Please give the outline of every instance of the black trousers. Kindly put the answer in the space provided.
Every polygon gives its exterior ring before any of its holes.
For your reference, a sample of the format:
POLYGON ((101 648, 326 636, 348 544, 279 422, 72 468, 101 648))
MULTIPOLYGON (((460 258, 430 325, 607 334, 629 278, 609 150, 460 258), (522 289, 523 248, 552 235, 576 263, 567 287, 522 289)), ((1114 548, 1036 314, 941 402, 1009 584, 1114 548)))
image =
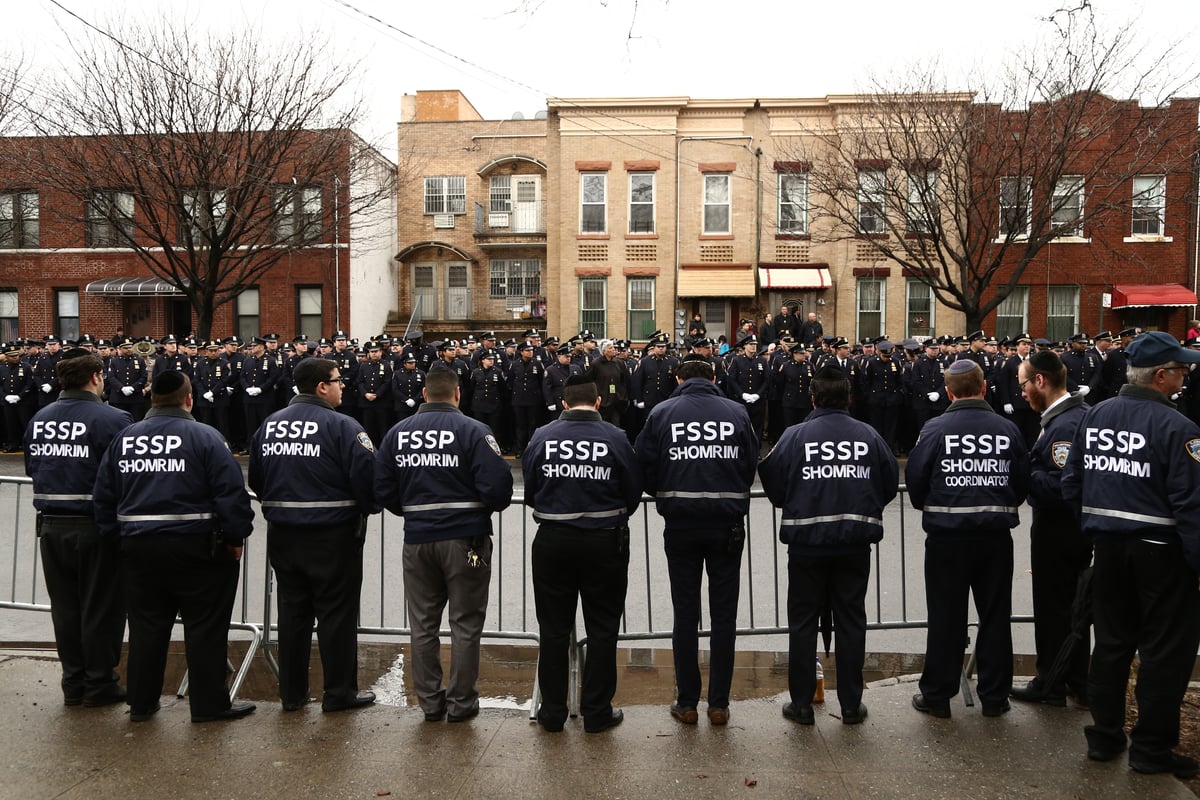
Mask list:
POLYGON ((783 426, 784 430, 789 427, 803 422, 811 411, 811 406, 793 407, 785 406, 781 409, 783 417, 783 426))
POLYGON ((900 406, 896 404, 888 404, 880 402, 870 402, 869 407, 870 423, 888 445, 894 450, 897 445, 896 437, 900 411, 900 406))
POLYGON ((86 517, 59 517, 44 515, 39 517, 38 528, 44 575, 51 602, 51 614, 62 672, 62 686, 65 700, 72 701, 99 698, 110 692, 118 679, 115 669, 119 663, 125 624, 125 607, 118 571, 117 541, 98 535, 94 521, 86 517))
POLYGON ((789 663, 788 676, 791 699, 796 706, 810 705, 816 688, 815 672, 819 615, 827 601, 834 619, 837 692, 841 709, 857 712, 863 693, 863 668, 865 657, 866 620, 865 599, 870 573, 870 548, 864 547, 863 552, 850 555, 810 557, 789 554, 787 604, 789 632, 789 663))
POLYGON ((239 578, 238 563, 222 546, 214 548, 212 538, 204 534, 178 535, 146 534, 120 538, 122 573, 129 617, 128 703, 135 712, 154 708, 162 693, 167 652, 176 615, 183 619, 192 717, 212 716, 232 705, 226 686, 228 630, 239 578))
MULTIPOLYGON (((1092 546, 1080 529, 1078 519, 1067 509, 1035 509, 1032 516, 1031 535, 1032 593, 1037 674, 1047 677, 1064 642, 1071 632, 1072 608, 1080 575, 1091 562, 1092 546)), ((1074 646, 1067 670, 1050 689, 1062 693, 1068 688, 1083 693, 1087 689, 1090 637, 1085 633, 1083 639, 1074 646)))
POLYGON ((245 424, 245 447, 249 447, 250 442, 254 434, 265 420, 271 410, 268 404, 261 398, 254 398, 254 402, 243 401, 243 408, 245 424))
POLYGON ((373 402, 367 402, 360 410, 363 427, 374 445, 379 446, 384 436, 391 427, 391 409, 386 400, 377 400, 373 402))
POLYGON ((1196 575, 1188 566, 1179 543, 1157 544, 1131 536, 1121 539, 1097 539, 1093 583, 1095 638, 1089 684, 1089 702, 1094 723, 1084 729, 1090 746, 1113 751, 1124 744, 1125 699, 1131 661, 1136 651, 1140 659, 1136 692, 1139 719, 1131 733, 1130 753, 1158 760, 1178 744, 1180 710, 1200 640, 1200 598, 1196 575))
POLYGON ((357 693, 357 627, 363 571, 363 540, 360 536, 360 519, 351 522, 326 526, 291 526, 272 524, 268 525, 268 555, 277 580, 278 635, 281 701, 286 704, 303 704, 309 698, 309 666, 315 618, 324 682, 324 702, 338 704, 353 699, 357 693))
POLYGON ((701 695, 701 676, 698 658, 698 632, 700 620, 702 574, 707 570, 710 624, 710 663, 707 701, 710 708, 728 708, 733 671, 737 615, 740 587, 740 568, 743 545, 731 547, 731 529, 668 529, 663 533, 674 616, 672 638, 678 704, 695 707, 701 695))
POLYGON ((514 448, 518 452, 522 452, 527 445, 532 433, 541 423, 541 416, 542 406, 514 406, 512 410, 514 418, 515 438, 514 448))
POLYGON ((553 722, 563 722, 568 714, 569 651, 571 633, 575 624, 577 600, 581 602, 587 642, 579 709, 584 718, 610 716, 617 683, 616 655, 618 634, 626 596, 629 553, 615 530, 591 531, 564 526, 541 525, 532 546, 533 589, 539 630, 538 682, 543 697, 538 719, 553 722))
POLYGON ((974 597, 979 624, 976 648, 978 668, 977 692, 984 705, 1000 704, 1006 701, 1012 685, 1011 585, 1013 570, 1013 546, 1010 532, 1006 529, 949 537, 926 537, 925 571, 928 629, 924 671, 920 680, 920 689, 927 699, 936 702, 947 701, 958 693, 964 653, 967 643, 968 592, 974 597))
POLYGON ((1040 419, 1040 414, 1028 408, 1016 408, 1010 418, 1013 423, 1017 425, 1022 434, 1027 449, 1031 448, 1041 434, 1040 419))
POLYGON ((752 426, 758 439, 762 439, 766 420, 767 404, 766 398, 761 396, 759 400, 751 404, 746 404, 746 408, 750 418, 752 426))

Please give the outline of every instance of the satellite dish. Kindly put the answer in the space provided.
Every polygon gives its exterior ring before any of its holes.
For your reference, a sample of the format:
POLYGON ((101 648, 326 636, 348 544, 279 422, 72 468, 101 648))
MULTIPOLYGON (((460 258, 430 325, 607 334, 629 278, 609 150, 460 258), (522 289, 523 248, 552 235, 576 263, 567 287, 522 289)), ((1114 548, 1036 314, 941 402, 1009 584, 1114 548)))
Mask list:
POLYGON ((541 120, 547 119, 547 110, 539 110, 534 114, 534 119, 541 120))
POLYGON ((512 120, 524 120, 525 118, 523 113, 519 111, 514 111, 511 117, 512 120))

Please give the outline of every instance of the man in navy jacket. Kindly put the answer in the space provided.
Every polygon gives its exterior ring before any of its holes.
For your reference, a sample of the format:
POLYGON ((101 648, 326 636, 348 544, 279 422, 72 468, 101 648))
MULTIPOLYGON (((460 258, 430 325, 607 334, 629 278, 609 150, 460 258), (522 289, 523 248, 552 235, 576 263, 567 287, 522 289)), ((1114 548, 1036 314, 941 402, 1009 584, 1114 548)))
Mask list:
POLYGON ((664 541, 671 587, 674 620, 672 640, 678 697, 670 710, 673 717, 686 724, 695 724, 701 689, 697 635, 702 574, 707 566, 712 635, 708 703, 709 723, 722 726, 728 722, 741 563, 745 534, 744 525, 760 444, 744 405, 720 395, 712 365, 703 355, 688 355, 676 370, 677 391, 651 412, 635 445, 646 492, 655 497, 657 511, 665 521, 664 541))
POLYGON ((968 592, 974 596, 979 619, 977 653, 979 670, 978 689, 984 716, 1000 716, 1009 710, 1008 696, 1012 686, 1011 588, 1013 569, 1012 528, 1019 524, 1018 507, 1025 501, 1029 485, 1028 455, 1021 433, 1012 422, 996 414, 984 398, 988 386, 982 369, 970 358, 957 360, 946 370, 946 391, 952 403, 945 413, 927 423, 909 457, 905 477, 913 507, 923 510, 922 523, 926 533, 925 570, 928 628, 925 667, 912 705, 919 711, 943 718, 951 715, 949 700, 958 693, 966 633, 968 592))
POLYGON ((375 456, 375 501, 404 519, 403 566, 406 598, 410 611, 414 689, 427 721, 466 721, 479 713, 477 684, 481 635, 485 620, 491 569, 491 514, 506 509, 512 501, 513 477, 490 428, 459 411, 461 392, 458 374, 440 362, 429 369, 423 393, 426 401, 413 416, 398 423, 389 431, 375 456), (439 633, 442 617, 448 604, 451 633, 450 681, 443 686, 439 633))
POLYGON ((868 712, 862 702, 866 625, 865 597, 870 573, 870 547, 883 537, 882 512, 898 491, 898 464, 889 446, 872 427, 850 416, 851 385, 842 370, 830 364, 817 372, 811 384, 814 409, 805 422, 787 429, 776 447, 758 467, 763 486, 773 504, 781 508, 780 540, 788 545, 789 688, 792 700, 784 706, 783 716, 805 725, 815 723, 811 704, 816 685, 815 669, 818 617, 828 602, 837 627, 837 691, 844 724, 861 724, 868 712))

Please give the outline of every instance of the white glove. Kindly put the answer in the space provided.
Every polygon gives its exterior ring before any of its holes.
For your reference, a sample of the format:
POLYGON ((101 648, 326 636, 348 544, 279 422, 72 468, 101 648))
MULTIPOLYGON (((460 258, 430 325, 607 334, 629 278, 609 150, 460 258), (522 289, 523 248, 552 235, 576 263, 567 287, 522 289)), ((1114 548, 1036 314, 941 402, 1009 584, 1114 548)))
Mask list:
POLYGON ((5 401, 10 404, 15 404, 19 403, 20 399, 19 395, 5 395, 5 401))
POLYGON ((246 394, 250 396, 255 397, 260 396, 263 390, 259 387, 248 387, 246 390, 246 394))
POLYGON ((50 383, 45 383, 41 385, 41 390, 45 393, 49 393, 52 391, 52 387, 50 383))
POLYGON ((416 403, 414 398, 409 398, 405 401, 405 405, 410 408, 415 407, 416 403))
POLYGON ((214 396, 212 391, 206 391, 203 395, 204 399, 209 402, 214 402, 214 396))
POLYGON ((749 403, 753 402, 752 398, 752 394, 743 392, 741 396, 744 402, 749 403))
POLYGON ((557 406, 552 404, 547 406, 547 409, 552 412, 557 410, 557 406))
POLYGON ((940 396, 938 392, 930 392, 926 394, 928 400, 932 402, 936 402, 940 396))
POLYGON ((230 395, 234 394, 235 388, 231 386, 227 386, 226 388, 225 386, 226 392, 229 396, 230 395))
POLYGON ((1010 403, 1006 403, 1003 407, 1004 412, 1009 415, 1012 415, 1014 412, 1014 406, 1010 403))
POLYGON ((644 401, 635 401, 635 406, 640 409, 644 409, 645 405, 644 401))
POLYGON ((294 395, 299 395, 300 393, 298 386, 293 386, 292 389, 294 395))
POLYGON ((1081 397, 1086 397, 1090 392, 1090 386, 1084 385, 1079 387, 1078 392, 1081 397))
POLYGON ((125 396, 131 396, 134 392, 134 387, 130 386, 124 386, 121 390, 125 396))
POLYGON ((1176 401, 1182 396, 1182 392, 1178 392, 1170 396, 1171 401, 1176 401))

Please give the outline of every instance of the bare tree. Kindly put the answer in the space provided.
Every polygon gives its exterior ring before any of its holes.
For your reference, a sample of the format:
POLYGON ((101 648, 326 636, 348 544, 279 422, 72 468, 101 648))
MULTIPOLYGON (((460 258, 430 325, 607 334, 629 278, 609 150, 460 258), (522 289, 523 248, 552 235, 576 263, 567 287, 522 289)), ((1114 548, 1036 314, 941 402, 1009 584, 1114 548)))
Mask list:
POLYGON ((928 285, 941 304, 965 314, 968 331, 982 327, 982 320, 1011 293, 1034 258, 1052 240, 1127 224, 1135 198, 1129 188, 1134 175, 1188 172, 1196 151, 1196 103, 1168 101, 1193 78, 1179 78, 1171 51, 1148 58, 1125 31, 1109 37, 1100 33, 1083 7, 1058 13, 1050 40, 1017 55, 995 80, 978 80, 972 93, 952 91, 937 64, 914 66, 898 78, 876 79, 864 94, 841 106, 834 126, 807 137, 807 143, 794 149, 797 160, 808 162, 814 240, 858 240, 870 244, 880 261, 897 267, 928 285))
POLYGON ((342 228, 349 219, 381 219, 394 192, 395 168, 351 130, 363 115, 363 100, 352 91, 357 64, 339 61, 321 37, 296 38, 272 48, 255 31, 235 28, 206 37, 166 20, 95 29, 75 44, 76 61, 69 76, 46 88, 48 115, 32 121, 40 136, 27 142, 41 180, 73 200, 57 210, 84 223, 90 246, 130 247, 153 273, 185 293, 197 316, 197 334, 209 336, 214 312, 291 253, 321 243, 346 243, 342 228))
POLYGON ((0 136, 6 136, 14 133, 20 119, 25 116, 21 111, 27 106, 29 94, 27 82, 28 65, 23 55, 0 51, 0 136))

